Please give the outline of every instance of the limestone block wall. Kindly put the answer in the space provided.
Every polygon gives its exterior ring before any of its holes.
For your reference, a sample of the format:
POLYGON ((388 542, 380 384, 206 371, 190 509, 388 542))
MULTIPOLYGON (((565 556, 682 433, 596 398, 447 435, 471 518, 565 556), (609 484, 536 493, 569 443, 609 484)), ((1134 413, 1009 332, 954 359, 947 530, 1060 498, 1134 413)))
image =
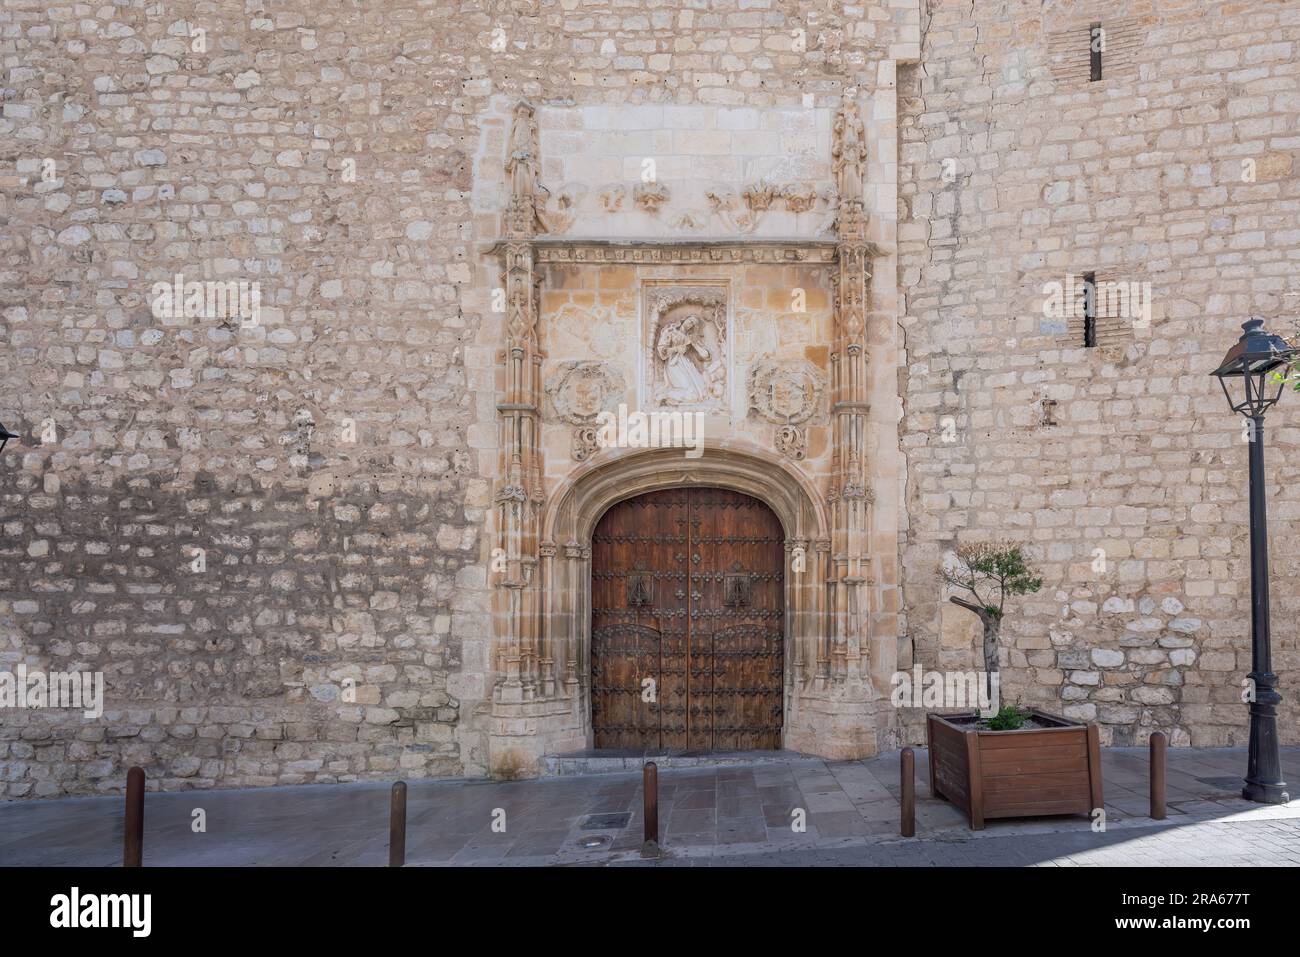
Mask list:
MULTIPOLYGON (((1241 681, 1250 669, 1246 443, 1211 373, 1253 312, 1284 336, 1297 333, 1300 182, 1294 174, 1300 85, 1300 8, 1287 3, 939 3, 927 5, 921 67, 900 72, 900 287, 905 290, 902 443, 908 466, 906 522, 901 544, 911 658, 928 669, 978 668, 972 616, 943 601, 936 565, 956 541, 1005 536, 1024 542, 1045 580, 1041 593, 1013 600, 1005 634, 1003 697, 1101 723, 1103 744, 1142 743, 1151 730, 1169 730, 1176 745, 1245 745, 1247 724, 1241 681), (1151 284, 1150 322, 1119 322, 1111 344, 1085 349, 1076 330, 1043 314, 1043 284, 1090 271, 1109 279, 1151 284), (1088 81, 1088 26, 1097 20, 1113 31, 1100 82, 1088 81)), ((1297 453, 1300 396, 1287 395, 1268 418, 1274 660, 1284 698, 1279 724, 1284 742, 1300 742, 1300 649, 1297 645, 1300 570, 1294 546, 1300 517, 1297 453)))
POLYGON ((485 773, 490 623, 484 515, 491 502, 495 345, 479 340, 480 326, 493 323, 491 263, 481 254, 499 224, 474 206, 475 158, 494 96, 617 111, 658 104, 736 108, 833 108, 845 86, 874 90, 881 67, 918 54, 921 14, 916 0, 888 0, 832 9, 819 1, 722 0, 651 7, 571 0, 486 11, 478 4, 399 0, 356 7, 301 2, 122 4, 89 8, 57 0, 8 0, 0 11, 0 421, 24 436, 0 456, 0 667, 103 670, 107 702, 102 721, 45 709, 0 717, 0 778, 6 798, 119 790, 129 764, 143 764, 153 787, 186 788, 485 773), (258 283, 261 309, 256 324, 231 315, 154 316, 151 287, 180 273, 189 281, 258 283))

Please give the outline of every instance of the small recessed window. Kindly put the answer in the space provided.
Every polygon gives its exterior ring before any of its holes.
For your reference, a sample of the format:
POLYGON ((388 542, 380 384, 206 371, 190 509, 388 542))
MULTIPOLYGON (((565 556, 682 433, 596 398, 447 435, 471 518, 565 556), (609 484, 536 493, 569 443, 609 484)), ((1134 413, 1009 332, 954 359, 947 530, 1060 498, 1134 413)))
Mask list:
POLYGON ((1090 82, 1096 82, 1102 80, 1102 55, 1105 49, 1105 32, 1100 22, 1093 22, 1090 28, 1090 82))
POLYGON ((1096 278, 1095 272, 1083 273, 1084 297, 1084 347, 1092 348, 1097 346, 1097 311, 1096 278))

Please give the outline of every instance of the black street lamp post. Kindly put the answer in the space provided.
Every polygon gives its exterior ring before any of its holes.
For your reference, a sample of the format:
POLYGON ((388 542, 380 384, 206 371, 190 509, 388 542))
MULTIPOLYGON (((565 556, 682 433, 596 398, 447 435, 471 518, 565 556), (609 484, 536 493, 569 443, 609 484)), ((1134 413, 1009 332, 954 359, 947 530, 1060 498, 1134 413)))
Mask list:
POLYGON ((0 452, 3 452, 4 447, 10 439, 19 438, 19 434, 10 432, 0 423, 0 452))
POLYGON ((1243 334, 1213 374, 1219 379, 1232 410, 1249 418, 1249 456, 1251 579, 1252 657, 1248 769, 1242 794, 1248 800, 1275 805, 1289 801, 1281 772, 1276 709, 1282 698, 1276 689, 1277 677, 1272 671, 1271 652, 1263 420, 1265 411, 1277 402, 1287 384, 1286 370, 1300 352, 1280 337, 1264 332, 1262 319, 1253 318, 1243 324, 1243 334))

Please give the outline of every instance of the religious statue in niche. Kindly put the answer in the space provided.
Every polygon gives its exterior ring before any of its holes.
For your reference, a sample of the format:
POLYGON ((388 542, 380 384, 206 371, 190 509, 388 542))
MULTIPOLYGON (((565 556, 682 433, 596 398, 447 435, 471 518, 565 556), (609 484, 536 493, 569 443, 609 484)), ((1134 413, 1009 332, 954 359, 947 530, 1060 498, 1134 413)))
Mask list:
POLYGON ((864 174, 867 157, 867 146, 863 122, 855 99, 850 96, 846 96, 834 122, 833 133, 832 158, 841 209, 863 202, 863 190, 864 174))
POLYGON ((537 117, 530 102, 521 99, 515 106, 515 114, 510 132, 510 146, 506 154, 506 175, 510 181, 510 207, 506 212, 507 227, 512 233, 525 234, 541 231, 545 233, 555 224, 566 230, 573 219, 567 210, 577 203, 571 194, 560 195, 560 208, 549 212, 550 191, 538 181, 537 117))
POLYGON ((727 292, 725 286, 684 285, 656 286, 648 288, 645 314, 648 318, 646 379, 650 398, 654 406, 698 410, 724 408, 727 374, 727 292))
POLYGON ((509 154, 506 167, 511 183, 512 197, 533 197, 537 177, 537 150, 533 108, 527 102, 521 101, 515 107, 509 154))

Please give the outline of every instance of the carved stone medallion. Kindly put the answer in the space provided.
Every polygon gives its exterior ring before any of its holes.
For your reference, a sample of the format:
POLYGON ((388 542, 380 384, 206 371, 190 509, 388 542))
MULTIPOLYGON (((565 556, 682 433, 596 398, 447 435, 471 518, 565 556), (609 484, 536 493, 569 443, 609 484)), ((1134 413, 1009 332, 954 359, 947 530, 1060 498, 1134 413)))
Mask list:
POLYGON ((603 411, 613 411, 624 391, 624 382, 617 370, 605 363, 592 360, 569 360, 559 364, 550 372, 545 390, 550 398, 557 417, 567 423, 578 426, 588 426, 594 424, 599 413, 603 411))
POLYGON ((590 360, 569 360, 558 365, 550 374, 546 389, 556 416, 561 420, 575 427, 573 431, 572 454, 575 461, 584 461, 599 450, 598 431, 594 425, 600 412, 607 411, 613 412, 624 393, 623 379, 616 369, 602 362, 590 360))
POLYGON ((806 431, 802 424, 816 414, 820 407, 823 384, 819 371, 810 362, 764 360, 751 367, 747 384, 748 404, 764 418, 779 425, 775 435, 775 447, 779 453, 796 460, 802 460, 807 455, 807 440, 806 431))
POLYGON ((819 410, 823 388, 822 378, 816 367, 806 361, 785 361, 763 360, 750 368, 747 391, 750 408, 756 411, 767 420, 779 424, 797 424, 805 422, 819 410))

